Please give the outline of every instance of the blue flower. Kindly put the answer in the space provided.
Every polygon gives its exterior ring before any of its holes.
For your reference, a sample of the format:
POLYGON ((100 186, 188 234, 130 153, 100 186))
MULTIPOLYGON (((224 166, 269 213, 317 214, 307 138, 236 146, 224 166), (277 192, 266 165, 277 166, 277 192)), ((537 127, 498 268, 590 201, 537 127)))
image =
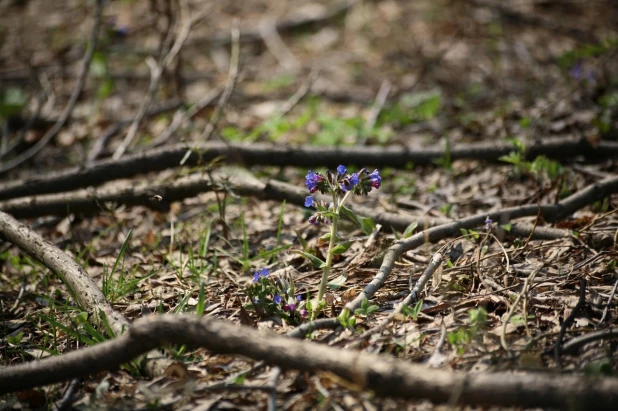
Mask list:
POLYGON ((343 192, 346 192, 352 189, 359 182, 359 178, 357 173, 353 173, 349 178, 344 179, 343 183, 341 184, 341 188, 343 192))
POLYGON ((305 184, 309 190, 312 194, 316 192, 318 189, 318 183, 320 183, 323 179, 323 177, 318 174, 314 173, 313 171, 309 170, 307 175, 305 176, 306 182, 305 180, 305 184))
POLYGON ((273 299, 274 303, 276 304, 280 304, 282 300, 282 297, 279 295, 275 295, 273 299))
POLYGON ((487 231, 491 231, 493 222, 493 220, 488 217, 490 216, 487 216, 485 221, 485 227, 487 231))
POLYGON ((309 207, 313 206, 313 205, 315 201, 313 197, 314 196, 307 196, 304 203, 305 207, 309 207))
POLYGON ((371 187, 378 189, 380 188, 382 180, 378 170, 376 169, 369 175, 369 179, 371 187))
POLYGON ((303 300, 303 296, 302 294, 298 294, 300 295, 296 296, 296 300, 299 302, 303 300))
POLYGON ((254 283, 258 282, 261 278, 263 278, 268 277, 269 273, 269 272, 268 268, 261 268, 256 272, 254 273, 253 280, 254 283))
POLYGON ((337 167, 337 171, 339 175, 343 175, 347 173, 347 169, 344 165, 340 165, 337 167))

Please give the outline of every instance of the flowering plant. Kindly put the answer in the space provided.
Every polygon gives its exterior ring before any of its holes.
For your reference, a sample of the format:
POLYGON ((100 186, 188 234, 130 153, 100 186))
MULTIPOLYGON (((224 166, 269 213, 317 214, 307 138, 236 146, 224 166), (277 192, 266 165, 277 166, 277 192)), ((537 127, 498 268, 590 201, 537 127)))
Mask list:
POLYGON ((337 228, 340 217, 344 215, 359 223, 359 226, 363 227, 363 220, 358 218, 351 210, 344 205, 350 194, 361 195, 366 195, 374 189, 380 189, 382 180, 378 170, 371 172, 364 168, 354 173, 349 173, 347 167, 339 164, 334 174, 327 170, 325 174, 309 170, 305 178, 305 184, 311 195, 306 197, 304 204, 307 207, 314 207, 317 211, 307 220, 312 224, 326 223, 330 225, 330 233, 323 237, 329 241, 328 253, 325 261, 320 266, 323 270, 317 298, 317 307, 312 309, 312 318, 316 317, 319 311, 325 304, 323 299, 334 255, 341 254, 349 248, 352 242, 341 242, 337 232, 337 228), (313 197, 316 192, 332 195, 332 201, 329 205, 323 201, 318 201, 313 197))
POLYGON ((299 324, 302 320, 308 314, 305 308, 305 302, 302 295, 295 295, 295 289, 293 281, 287 281, 284 279, 270 277, 270 271, 266 268, 262 268, 254 273, 252 282, 247 288, 247 294, 251 300, 251 304, 258 315, 263 316, 277 316, 284 319, 290 324, 299 324))

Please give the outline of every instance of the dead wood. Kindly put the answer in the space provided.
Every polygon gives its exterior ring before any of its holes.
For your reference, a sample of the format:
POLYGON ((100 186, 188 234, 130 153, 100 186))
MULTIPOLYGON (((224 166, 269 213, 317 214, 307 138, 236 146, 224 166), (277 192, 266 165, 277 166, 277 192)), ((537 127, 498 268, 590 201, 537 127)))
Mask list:
MULTIPOLYGON (((303 208, 306 195, 306 190, 291 184, 275 180, 259 180, 247 171, 237 170, 233 172, 227 170, 223 172, 213 173, 213 182, 199 173, 183 177, 169 183, 150 184, 146 182, 63 193, 20 198, 0 203, 1 210, 17 218, 30 218, 51 215, 62 216, 73 213, 89 214, 110 211, 115 207, 123 205, 130 206, 142 205, 157 211, 167 211, 171 203, 189 198, 208 191, 229 189, 237 194, 267 200, 283 201, 303 208)), ((372 218, 376 223, 402 232, 411 224, 416 223, 419 228, 430 227, 452 223, 450 219, 440 218, 418 217, 379 210, 361 205, 349 206, 359 215, 372 218)), ((573 237, 569 230, 546 227, 536 227, 522 222, 511 225, 510 234, 516 237, 525 238, 532 235, 531 239, 548 240, 573 237)), ((592 233, 585 239, 594 248, 610 245, 613 241, 611 237, 602 233, 592 233)))
POLYGON ((618 405, 618 379, 610 377, 599 378, 584 376, 547 373, 510 373, 506 372, 469 374, 444 370, 429 369, 424 366, 401 361, 393 357, 339 349, 310 342, 297 341, 265 331, 234 325, 212 318, 201 318, 185 315, 152 316, 136 321, 128 333, 111 341, 60 356, 0 369, 0 394, 57 382, 116 368, 142 353, 166 344, 185 344, 191 347, 204 347, 215 353, 241 355, 257 360, 262 360, 282 368, 306 371, 329 371, 364 390, 370 390, 381 396, 415 399, 427 399, 436 403, 446 403, 525 407, 533 407, 615 409, 618 405))
POLYGON ((97 0, 94 15, 94 22, 93 27, 84 56, 82 60, 76 85, 66 106, 57 122, 45 134, 37 143, 24 152, 0 165, 0 174, 4 173, 16 167, 36 155, 57 135, 67 122, 71 116, 85 83, 90 67, 90 63, 96 47, 104 2, 103 0, 97 0))
MULTIPOLYGON (((103 329, 106 321, 115 335, 121 335, 128 329, 129 323, 127 319, 113 308, 85 270, 68 255, 25 225, 16 220, 10 215, 0 211, 0 238, 13 244, 38 261, 53 272, 58 273, 80 307, 89 314, 89 319, 103 329)), ((149 359, 147 363, 152 371, 149 375, 154 376, 161 375, 173 362, 166 358, 162 358, 158 352, 154 352, 148 355, 149 359)))
MULTIPOLYGON (((570 196, 558 203, 549 205, 529 205, 504 209, 468 217, 447 224, 436 226, 420 232, 407 239, 396 241, 387 251, 384 256, 381 267, 376 275, 355 298, 344 307, 351 312, 360 307, 363 300, 369 299, 383 286, 394 267, 396 261, 406 252, 416 249, 427 242, 434 243, 444 239, 461 235, 461 229, 472 229, 483 225, 487 216, 493 221, 508 221, 527 216, 539 215, 550 221, 554 221, 569 215, 585 206, 618 190, 618 177, 614 177, 592 185, 570 196)), ((320 320, 313 323, 306 323, 289 332, 288 337, 301 338, 312 330, 337 328, 339 324, 337 318, 320 320)))
MULTIPOLYGON (((247 165, 263 165, 309 167, 317 165, 334 168, 340 164, 359 164, 378 167, 407 168, 410 164, 419 165, 427 165, 444 156, 444 149, 440 147, 421 149, 402 146, 380 147, 336 147, 290 146, 263 144, 227 144, 219 142, 211 142, 197 145, 186 159, 184 165, 192 166, 206 163, 221 157, 228 163, 232 162, 247 165)), ((76 167, 25 180, 7 182, 0 187, 0 200, 66 191, 97 185, 116 179, 133 177, 135 175, 178 167, 187 153, 187 145, 179 144, 124 156, 118 160, 108 159, 94 162, 88 168, 76 167)), ((593 147, 586 139, 572 140, 556 139, 545 140, 528 148, 525 155, 527 159, 533 159, 540 155, 569 161, 580 158, 596 160, 618 156, 618 143, 603 141, 593 147)), ((511 144, 478 143, 453 147, 450 156, 453 161, 461 159, 479 159, 487 161, 498 161, 501 156, 509 154, 514 149, 511 144)))

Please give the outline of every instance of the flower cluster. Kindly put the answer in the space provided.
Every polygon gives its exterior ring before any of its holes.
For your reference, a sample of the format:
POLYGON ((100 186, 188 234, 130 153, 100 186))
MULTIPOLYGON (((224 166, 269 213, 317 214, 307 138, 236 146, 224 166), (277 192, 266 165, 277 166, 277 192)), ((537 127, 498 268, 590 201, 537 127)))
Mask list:
POLYGON ((323 202, 317 202, 312 195, 318 191, 323 194, 329 192, 336 196, 351 193, 358 195, 366 195, 374 189, 378 189, 381 187, 382 179, 377 169, 371 172, 364 168, 355 173, 349 173, 347 167, 343 165, 338 165, 335 175, 328 170, 324 174, 310 170, 305 177, 305 184, 311 195, 306 197, 304 204, 307 207, 315 207, 319 212, 309 217, 309 222, 316 225, 321 222, 328 222, 327 218, 320 212, 331 211, 335 211, 332 204, 327 207, 323 202))
POLYGON ((302 319, 308 315, 302 295, 294 296, 294 287, 286 282, 278 278, 274 279, 269 277, 270 271, 266 268, 261 268, 254 273, 251 285, 247 287, 247 293, 251 300, 253 308, 261 316, 278 316, 285 319, 292 324, 299 323, 302 319))
POLYGON ((493 220, 488 216, 487 216, 484 222, 485 223, 485 227, 486 231, 490 231, 492 230, 493 220))

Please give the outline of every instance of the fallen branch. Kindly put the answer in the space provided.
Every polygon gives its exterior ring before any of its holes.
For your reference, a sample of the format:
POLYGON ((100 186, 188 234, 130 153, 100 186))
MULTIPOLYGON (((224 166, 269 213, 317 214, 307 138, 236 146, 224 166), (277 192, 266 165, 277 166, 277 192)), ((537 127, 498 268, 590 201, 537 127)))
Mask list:
POLYGON ((370 390, 380 396, 414 399, 427 399, 435 403, 443 403, 449 400, 453 387, 461 387, 461 394, 456 398, 459 404, 532 407, 615 409, 618 405, 618 379, 610 377, 594 377, 545 373, 488 373, 470 374, 431 369, 384 355, 367 354, 351 350, 344 350, 302 341, 297 341, 262 330, 236 326, 216 319, 190 316, 166 315, 152 316, 136 321, 128 333, 111 341, 56 357, 0 369, 0 394, 57 382, 116 368, 144 352, 166 344, 185 344, 191 347, 202 347, 219 354, 235 354, 266 362, 283 368, 314 372, 319 371, 331 372, 364 390, 370 390))
MULTIPOLYGON (((444 156, 444 149, 440 147, 421 149, 400 146, 382 147, 337 147, 289 146, 262 144, 226 144, 222 142, 211 142, 197 145, 183 164, 190 166, 207 163, 217 158, 222 158, 228 163, 239 163, 247 166, 260 165, 311 167, 317 164, 327 167, 335 167, 341 164, 361 164, 367 166, 406 168, 411 164, 417 165, 427 165, 444 156)), ((116 179, 133 177, 138 174, 163 170, 179 166, 188 150, 185 144, 178 144, 127 155, 117 160, 109 159, 94 162, 89 168, 76 167, 26 180, 7 182, 0 187, 0 200, 26 196, 66 191, 97 185, 116 179)), ((593 160, 610 158, 618 156, 618 143, 603 141, 593 147, 586 139, 572 140, 546 140, 527 148, 526 158, 533 159, 542 154, 551 158, 572 160, 578 158, 593 160)), ((513 146, 509 144, 480 143, 453 147, 450 154, 452 161, 460 159, 481 159, 487 161, 499 161, 500 157, 513 151, 513 146)))
MULTIPOLYGON (((414 235, 408 239, 397 241, 389 248, 384 256, 382 264, 377 274, 355 299, 346 304, 345 309, 353 313, 355 309, 359 308, 365 299, 369 300, 383 286, 394 267, 395 263, 404 253, 415 249, 428 242, 432 243, 461 234, 461 229, 471 229, 483 225, 487 217, 493 221, 509 221, 528 216, 539 215, 550 221, 555 221, 569 215, 587 205, 618 191, 618 177, 614 177, 587 187, 570 196, 558 203, 549 205, 530 205, 505 209, 468 217, 446 224, 430 228, 414 235)), ((303 337, 312 330, 337 328, 339 324, 336 318, 321 320, 312 324, 304 324, 289 332, 289 336, 297 338, 303 337)))
MULTIPOLYGON (((9 215, 0 211, 0 238, 13 244, 38 261, 51 271, 57 273, 83 310, 89 313, 89 317, 103 330, 107 324, 115 335, 122 335, 129 327, 129 322, 124 316, 117 312, 113 308, 85 270, 68 255, 35 232, 9 215)), ((147 369, 152 377, 160 375, 174 362, 162 356, 158 352, 150 353, 147 363, 147 369)))
MULTIPOLYGON (((226 186, 237 194, 267 200, 284 201, 304 208, 306 192, 297 186, 275 180, 259 180, 247 171, 238 170, 238 172, 213 173, 214 181, 207 180, 199 173, 180 178, 170 183, 158 184, 149 183, 116 185, 110 188, 89 189, 72 192, 20 198, 0 203, 0 209, 18 218, 30 218, 48 215, 64 216, 68 213, 79 213, 86 214, 110 211, 114 207, 122 205, 129 206, 144 206, 157 211, 167 211, 170 204, 208 191, 219 190, 226 186)), ((350 206, 357 214, 372 218, 374 222, 402 232, 411 224, 415 223, 420 227, 431 227, 451 223, 450 219, 421 217, 382 211, 360 205, 350 206)), ((531 236, 537 240, 550 240, 573 237, 569 230, 546 227, 537 227, 524 223, 516 223, 511 226, 509 234, 519 238, 531 236)), ((592 233, 585 239, 594 248, 604 247, 613 243, 612 237, 602 233, 592 233)))

